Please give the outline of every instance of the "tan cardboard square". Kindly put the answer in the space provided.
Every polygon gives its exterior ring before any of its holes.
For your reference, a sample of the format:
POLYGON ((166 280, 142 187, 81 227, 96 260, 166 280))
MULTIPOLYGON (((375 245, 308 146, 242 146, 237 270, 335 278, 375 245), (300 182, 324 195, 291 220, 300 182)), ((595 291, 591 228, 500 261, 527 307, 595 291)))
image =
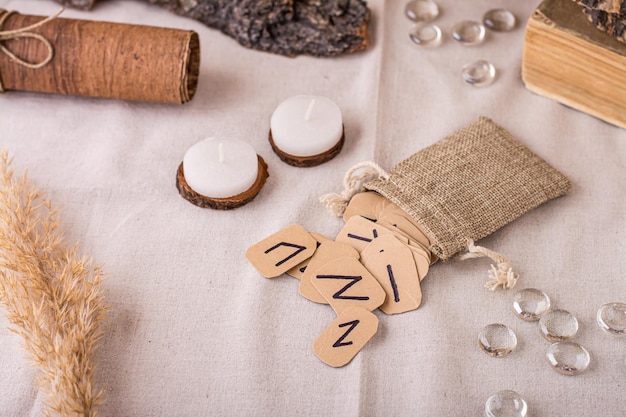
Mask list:
POLYGON ((324 264, 321 268, 316 268, 312 283, 331 306, 338 315, 347 308, 355 305, 369 310, 373 310, 379 307, 385 300, 385 292, 374 276, 356 258, 339 258, 324 264))
POLYGON ((318 337, 314 342, 313 347, 314 353, 325 363, 333 367, 341 367, 349 363, 364 346, 376 333, 378 329, 378 319, 376 315, 365 309, 353 306, 344 310, 318 337))
POLYGON ((312 256, 316 250, 317 242, 303 227, 297 224, 294 224, 272 235, 250 247, 246 252, 246 257, 259 272, 267 278, 273 278, 279 276, 312 256))
POLYGON ((418 242, 426 248, 430 247, 430 242, 428 238, 424 233, 409 216, 404 211, 394 204, 395 208, 392 210, 386 210, 379 218, 377 223, 389 228, 392 229, 392 226, 408 236, 409 238, 418 242))
MULTIPOLYGON (((335 239, 335 241, 351 245, 360 252, 366 247, 368 243, 380 236, 384 235, 397 233, 385 227, 360 216, 352 216, 346 223, 335 239)), ((398 236, 399 239, 408 245, 408 238, 404 237, 398 236)))
MULTIPOLYGON (((311 258, 305 260, 293 268, 287 271, 287 274, 297 279, 301 279, 311 258)), ((330 241, 331 239, 321 234, 314 232, 310 232, 311 236, 313 236, 317 242, 317 248, 322 243, 326 241, 330 241)))
POLYGON ((343 215, 343 219, 347 222, 352 216, 361 216, 373 221, 377 220, 382 208, 391 202, 376 192, 363 192, 355 195, 352 198, 349 202, 343 215))
POLYGON ((421 281, 425 278, 429 270, 429 266, 433 263, 433 258, 436 260, 436 256, 434 258, 431 252, 425 249, 420 245, 415 242, 411 241, 407 247, 411 250, 418 273, 421 281))
MULTIPOLYGON (((436 262, 437 258, 430 250, 419 241, 413 239, 410 235, 406 233, 398 227, 398 224, 390 224, 386 221, 380 218, 376 223, 376 224, 389 230, 400 241, 407 244, 410 248, 416 252, 416 263, 421 264, 423 263, 420 257, 424 256, 427 263, 426 268, 423 267, 419 270, 424 273, 419 278, 423 279, 428 271, 428 265, 436 262)), ((400 223, 403 220, 399 219, 400 223)))
MULTIPOLYGON (((387 210, 388 210, 389 206, 395 206, 395 203, 394 203, 388 199, 383 197, 382 199, 379 199, 377 203, 375 209, 377 219, 378 218, 380 218, 382 214, 383 213, 387 210)), ((382 197, 382 195, 378 194, 378 195, 382 197)))
POLYGON ((361 261, 364 265, 380 283, 386 294, 386 300, 379 308, 387 314, 397 314, 417 309, 421 305, 422 296, 419 273, 411 250, 407 246, 391 235, 385 235, 374 240, 363 250, 361 261))
POLYGON ((308 266, 301 277, 299 289, 299 293, 304 297, 312 301, 323 304, 328 304, 327 300, 322 296, 312 282, 312 278, 315 274, 316 270, 325 264, 336 259, 345 258, 350 258, 359 259, 360 255, 354 248, 349 245, 330 240, 322 242, 309 262, 308 266))

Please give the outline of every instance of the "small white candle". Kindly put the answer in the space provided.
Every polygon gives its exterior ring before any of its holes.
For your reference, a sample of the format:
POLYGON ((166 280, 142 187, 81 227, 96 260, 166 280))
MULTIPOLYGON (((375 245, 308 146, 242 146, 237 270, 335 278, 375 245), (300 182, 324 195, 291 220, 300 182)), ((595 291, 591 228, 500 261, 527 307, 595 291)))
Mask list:
POLYGON ((195 191, 204 196, 214 198, 225 198, 234 196, 244 192, 251 188, 258 176, 258 158, 256 152, 249 144, 237 139, 222 139, 208 138, 197 143, 187 150, 183 159, 183 171, 186 183, 195 191))
POLYGON ((343 125, 341 112, 338 106, 328 98, 308 95, 299 95, 288 98, 277 107, 271 117, 270 127, 273 141, 280 150, 290 155, 298 157, 308 157, 322 154, 333 148, 340 140, 343 134, 343 125))
POLYGON ((312 98, 310 101, 309 105, 305 114, 305 121, 309 121, 315 104, 315 98, 312 98))

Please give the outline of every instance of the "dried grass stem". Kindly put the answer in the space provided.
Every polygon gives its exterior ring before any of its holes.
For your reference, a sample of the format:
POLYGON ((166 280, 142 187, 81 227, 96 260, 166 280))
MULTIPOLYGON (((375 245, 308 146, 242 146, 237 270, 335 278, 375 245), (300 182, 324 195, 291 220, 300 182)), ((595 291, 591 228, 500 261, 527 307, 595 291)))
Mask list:
POLYGON ((95 365, 93 357, 96 346, 102 335, 99 325, 106 310, 101 285, 103 273, 90 259, 79 255, 78 246, 65 247, 63 234, 59 227, 58 214, 44 195, 31 185, 26 175, 17 178, 11 168, 12 161, 5 150, 0 155, 0 302, 4 305, 10 324, 10 330, 21 336, 26 355, 39 371, 36 383, 45 397, 45 415, 97 417, 97 408, 101 401, 102 392, 97 390, 92 382, 95 365))

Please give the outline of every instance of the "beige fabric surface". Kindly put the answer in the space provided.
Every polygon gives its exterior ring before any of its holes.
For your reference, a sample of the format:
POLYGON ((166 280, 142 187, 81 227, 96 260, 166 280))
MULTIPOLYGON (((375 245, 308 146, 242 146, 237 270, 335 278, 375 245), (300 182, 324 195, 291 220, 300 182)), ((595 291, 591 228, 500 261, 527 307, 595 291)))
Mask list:
POLYGON ((487 236, 536 207, 554 198, 564 195, 570 188, 570 181, 563 175, 513 137, 502 127, 482 115, 469 125, 458 130, 432 145, 410 156, 392 168, 388 179, 379 178, 364 185, 366 189, 378 192, 400 206, 416 220, 429 237, 431 244, 430 248, 439 259, 446 260, 466 248, 469 240, 477 240, 487 236))
MULTIPOLYGON (((520 77, 523 25, 538 1, 500 0, 441 0, 439 24, 447 37, 439 49, 418 49, 407 37, 412 24, 403 15, 403 0, 372 0, 372 48, 362 53, 333 59, 287 58, 245 49, 219 32, 139 0, 107 0, 90 12, 66 10, 65 17, 155 25, 198 31, 202 56, 198 92, 189 104, 174 106, 13 92, 0 95, 0 145, 10 150, 17 171, 28 170, 29 176, 58 205, 67 237, 101 264, 108 277, 104 285, 110 309, 97 359, 96 382, 105 392, 102 417, 195 416, 483 416, 485 399, 500 389, 514 389, 527 399, 531 417, 621 417, 626 415, 626 341, 603 333, 595 324, 595 312, 605 303, 626 300, 626 132, 525 90, 520 77), (423 302, 418 310, 390 317, 377 311, 379 331, 350 364, 337 370, 323 364, 313 352, 313 341, 336 317, 330 306, 315 304, 298 295, 298 281, 287 276, 266 280, 245 260, 246 248, 294 222, 333 238, 344 222, 329 215, 318 197, 341 189, 344 172, 360 161, 374 160, 386 170, 482 116, 491 118, 572 181, 570 193, 534 209, 477 243, 506 255, 520 276, 517 288, 492 293, 483 288, 490 260, 452 260, 434 265, 422 284, 423 302), (209 136, 240 138, 250 143, 269 165, 270 178, 253 203, 223 213, 196 207, 179 196, 175 186, 176 170, 189 146, 209 136), (272 151, 267 139, 271 113, 282 100, 295 94, 317 94, 333 99, 342 111, 347 141, 341 153, 329 163, 306 169, 285 165, 272 151), (549 343, 541 338, 536 324, 519 321, 511 307, 515 289, 538 287, 550 295, 554 306, 572 311, 581 321, 576 340, 589 350, 594 360, 587 372, 572 378, 549 369, 545 356, 549 343), (471 48, 456 44, 449 35, 452 24, 465 19, 480 20, 485 10, 507 6, 518 16, 518 27, 510 33, 487 33, 485 44, 471 48), (517 333, 520 345, 510 356, 492 359, 478 349, 477 334, 489 323, 505 323, 517 333), (497 67, 497 79, 489 88, 474 88, 461 81, 460 67, 477 59, 488 59, 497 67)), ((0 314, 0 417, 41 416, 41 398, 32 384, 35 373, 23 357, 18 338, 7 329, 8 321, 0 314)), ((31 14, 52 15, 59 7, 52 0, 0 0, 0 7, 31 14)))

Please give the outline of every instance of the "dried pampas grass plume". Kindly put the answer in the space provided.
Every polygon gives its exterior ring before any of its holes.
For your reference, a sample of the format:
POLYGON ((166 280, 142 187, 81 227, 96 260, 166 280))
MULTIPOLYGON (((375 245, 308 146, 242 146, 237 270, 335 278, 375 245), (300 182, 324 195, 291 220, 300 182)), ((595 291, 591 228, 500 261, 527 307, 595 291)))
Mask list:
POLYGON ((30 184, 25 174, 20 177, 15 177, 7 151, 1 151, 0 156, 0 301, 5 307, 11 330, 22 337, 27 356, 39 370, 36 383, 44 395, 45 407, 44 414, 50 416, 96 416, 102 393, 93 386, 94 351, 102 334, 99 328, 105 309, 101 287, 102 273, 91 261, 78 255, 77 246, 64 247, 63 235, 58 226, 57 213, 46 198, 30 184))

